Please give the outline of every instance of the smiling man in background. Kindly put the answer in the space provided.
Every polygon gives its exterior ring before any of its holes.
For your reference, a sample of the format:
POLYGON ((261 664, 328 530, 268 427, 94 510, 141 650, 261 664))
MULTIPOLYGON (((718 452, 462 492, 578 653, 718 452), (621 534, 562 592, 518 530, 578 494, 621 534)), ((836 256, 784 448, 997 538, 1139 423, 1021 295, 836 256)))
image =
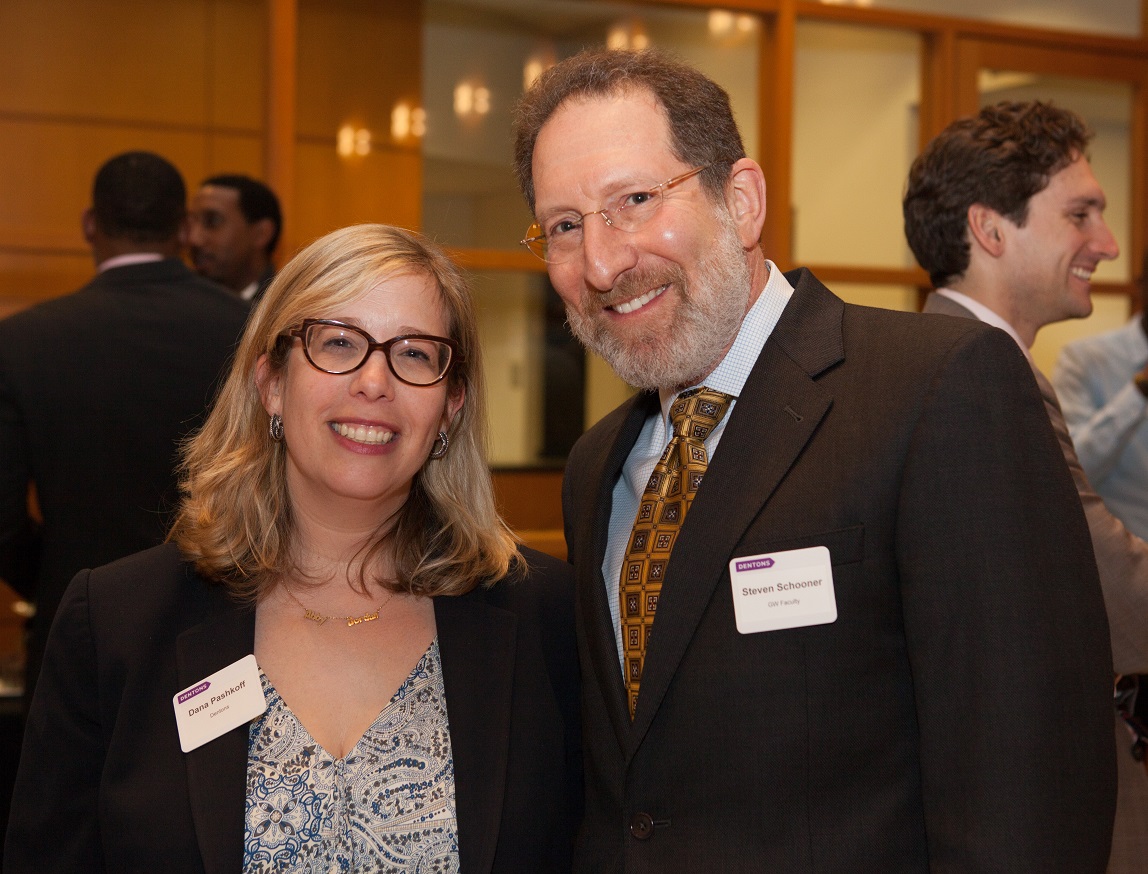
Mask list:
POLYGON ((280 236, 282 220, 279 202, 273 191, 263 183, 244 175, 224 174, 205 179, 191 203, 189 245, 191 257, 196 272, 225 286, 247 301, 256 301, 273 278, 275 273, 272 257, 280 236))
MULTIPOLYGON (((1054 388, 1033 363, 1029 350, 1040 327, 1091 313, 1091 278, 1100 262, 1117 257, 1119 248, 1103 216, 1106 199, 1085 155, 1091 133, 1075 113, 1043 102, 1005 102, 983 108, 978 115, 953 122, 926 147, 911 169, 903 205, 907 240, 937 290, 928 297, 925 311, 979 320, 1008 332, 1028 360, 1087 517, 1110 623, 1114 668, 1122 675, 1148 674, 1148 546, 1113 516, 1088 480, 1077 455, 1054 388)), ((1148 775, 1138 757, 1144 755, 1135 720, 1129 719, 1138 681, 1131 675, 1117 683, 1117 701, 1123 706, 1115 719, 1119 786, 1110 874, 1135 874, 1148 865, 1148 775)))

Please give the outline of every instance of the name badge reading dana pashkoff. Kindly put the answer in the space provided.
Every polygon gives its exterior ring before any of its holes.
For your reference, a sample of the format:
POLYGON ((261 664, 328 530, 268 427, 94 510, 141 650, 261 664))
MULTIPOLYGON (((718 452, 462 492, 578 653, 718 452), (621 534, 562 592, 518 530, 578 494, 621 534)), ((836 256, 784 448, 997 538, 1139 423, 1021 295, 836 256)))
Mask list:
POLYGON ((832 623, 838 618, 829 551, 825 546, 814 547, 732 559, 729 564, 737 628, 740 633, 746 634, 832 623))
POLYGON ((267 706, 255 656, 250 654, 173 696, 173 702, 182 751, 186 753, 253 719, 265 711, 267 706))

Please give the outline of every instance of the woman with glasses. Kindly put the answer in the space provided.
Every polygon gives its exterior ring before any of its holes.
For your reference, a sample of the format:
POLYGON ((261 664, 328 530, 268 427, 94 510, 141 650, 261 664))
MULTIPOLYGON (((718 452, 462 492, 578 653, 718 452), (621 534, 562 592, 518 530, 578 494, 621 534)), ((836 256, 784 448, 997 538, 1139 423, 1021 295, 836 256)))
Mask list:
POLYGON ((76 576, 57 616, 29 720, 7 842, 6 871, 546 871, 567 869, 580 800, 580 757, 571 581, 566 564, 516 546, 496 511, 483 452, 482 376, 473 307, 463 280, 445 256, 411 233, 381 225, 361 225, 332 233, 305 248, 281 271, 252 315, 226 382, 204 427, 183 449, 181 506, 167 545, 76 576))

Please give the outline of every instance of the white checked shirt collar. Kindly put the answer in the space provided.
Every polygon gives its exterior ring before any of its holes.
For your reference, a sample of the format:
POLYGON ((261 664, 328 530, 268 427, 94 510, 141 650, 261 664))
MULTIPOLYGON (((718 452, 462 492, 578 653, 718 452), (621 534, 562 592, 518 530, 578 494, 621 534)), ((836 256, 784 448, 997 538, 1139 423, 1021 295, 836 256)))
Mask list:
MULTIPOLYGON (((793 288, 780 270, 772 262, 767 260, 769 272, 765 287, 747 314, 729 351, 713 371, 702 382, 690 388, 702 386, 731 395, 735 400, 739 397, 764 345, 780 317, 793 292, 793 288)), ((662 390, 659 394, 665 439, 658 451, 658 458, 669 439, 669 409, 679 393, 662 390)), ((724 430, 724 424, 732 412, 732 407, 714 433, 724 430)))

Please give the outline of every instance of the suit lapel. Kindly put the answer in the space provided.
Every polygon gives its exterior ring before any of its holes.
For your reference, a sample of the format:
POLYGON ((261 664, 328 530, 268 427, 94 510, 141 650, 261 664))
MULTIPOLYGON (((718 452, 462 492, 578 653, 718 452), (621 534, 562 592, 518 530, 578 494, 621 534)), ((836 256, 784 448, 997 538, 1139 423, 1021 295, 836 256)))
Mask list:
MULTIPOLYGON (((189 796, 198 840, 206 871, 233 871, 242 868, 248 746, 247 724, 232 730, 185 755, 189 796)), ((215 588, 209 593, 219 606, 208 619, 180 634, 176 642, 177 668, 182 689, 254 652, 254 609, 239 608, 229 601, 222 588, 215 588)))
POLYGON ((629 737, 629 753, 634 752, 650 725, 719 582, 723 580, 737 543, 792 466, 830 408, 832 399, 813 379, 844 358, 842 334, 843 304, 804 270, 794 276, 795 293, 759 357, 738 400, 676 544, 666 573, 650 648, 647 653, 637 710, 629 737))
POLYGON ((461 869, 471 874, 490 871, 494 862, 506 787, 517 629, 517 619, 513 613, 485 603, 481 589, 464 596, 434 598, 434 606, 442 665, 455 775, 456 810, 461 869))
POLYGON ((597 494, 580 505, 596 508, 594 518, 576 520, 574 524, 582 533, 577 542, 577 554, 570 556, 578 576, 576 595, 579 618, 598 685, 605 697, 607 709, 621 749, 626 749, 630 742, 631 726, 617 650, 617 643, 602 568, 608 537, 613 491, 627 457, 637 439, 647 417, 660 407, 657 393, 643 393, 634 398, 616 414, 616 426, 596 435, 605 450, 594 457, 592 466, 579 473, 583 481, 597 484, 597 494))

